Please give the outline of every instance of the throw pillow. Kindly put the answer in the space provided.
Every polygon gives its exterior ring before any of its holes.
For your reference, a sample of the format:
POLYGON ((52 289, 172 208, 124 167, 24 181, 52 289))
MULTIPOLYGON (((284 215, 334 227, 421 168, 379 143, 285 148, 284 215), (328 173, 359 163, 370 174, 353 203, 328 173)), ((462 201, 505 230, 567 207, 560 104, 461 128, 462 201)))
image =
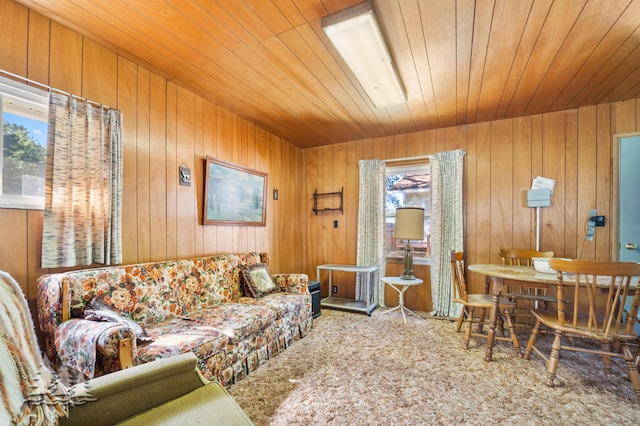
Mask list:
POLYGON ((278 291, 279 289, 270 276, 266 265, 262 264, 254 264, 256 265, 249 266, 243 269, 242 272, 245 290, 245 294, 255 298, 259 298, 271 293, 278 291))
POLYGON ((141 344, 150 343, 154 341, 153 337, 148 336, 143 327, 135 321, 123 316, 115 309, 94 298, 88 303, 84 313, 84 319, 95 321, 110 322, 115 322, 129 326, 134 332, 136 336, 136 343, 141 344))

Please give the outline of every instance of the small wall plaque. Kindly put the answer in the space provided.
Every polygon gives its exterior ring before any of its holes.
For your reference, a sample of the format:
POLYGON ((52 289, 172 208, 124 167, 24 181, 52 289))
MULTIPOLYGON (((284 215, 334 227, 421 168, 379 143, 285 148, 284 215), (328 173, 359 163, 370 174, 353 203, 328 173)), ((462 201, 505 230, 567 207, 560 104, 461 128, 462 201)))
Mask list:
POLYGON ((191 182, 190 169, 185 165, 179 167, 179 184, 183 186, 191 186, 191 182))

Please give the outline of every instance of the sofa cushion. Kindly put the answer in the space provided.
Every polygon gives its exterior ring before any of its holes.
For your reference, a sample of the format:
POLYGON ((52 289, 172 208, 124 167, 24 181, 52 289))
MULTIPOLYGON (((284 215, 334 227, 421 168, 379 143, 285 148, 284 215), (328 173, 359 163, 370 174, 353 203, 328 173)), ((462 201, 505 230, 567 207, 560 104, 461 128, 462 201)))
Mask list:
POLYGON ((224 349, 228 342, 227 336, 211 326, 182 318, 175 318, 164 322, 148 326, 147 333, 154 339, 153 343, 138 348, 137 359, 141 362, 148 362, 160 358, 164 358, 192 351, 201 359, 205 359, 224 349))
POLYGON ((246 295, 256 298, 259 298, 271 293, 278 291, 279 289, 269 274, 267 266, 263 264, 254 264, 246 267, 242 269, 243 280, 246 295))
POLYGON ((219 305, 210 309, 203 310, 192 313, 187 317, 194 322, 211 327, 226 336, 232 341, 237 342, 257 333, 275 321, 275 312, 268 308, 255 305, 236 303, 228 303, 219 305))
POLYGON ((276 315, 276 319, 280 319, 284 317, 290 317, 295 316, 306 317, 305 311, 307 308, 306 300, 307 296, 302 294, 289 293, 283 292, 279 292, 275 293, 272 293, 264 297, 257 299, 249 297, 244 297, 239 300, 240 303, 263 306, 272 309, 276 315))

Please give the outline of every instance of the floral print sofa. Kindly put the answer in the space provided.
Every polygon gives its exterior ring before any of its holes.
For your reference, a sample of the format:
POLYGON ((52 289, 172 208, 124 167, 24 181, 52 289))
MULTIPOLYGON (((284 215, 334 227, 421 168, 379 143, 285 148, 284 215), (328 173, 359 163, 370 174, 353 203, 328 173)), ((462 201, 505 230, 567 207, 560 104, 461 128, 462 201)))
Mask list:
POLYGON ((257 298, 245 293, 242 271, 263 264, 267 269, 270 259, 268 253, 247 253, 81 270, 46 275, 39 278, 37 303, 39 325, 44 334, 47 355, 54 364, 76 375, 79 380, 88 379, 134 365, 191 351, 197 356, 199 368, 205 378, 218 381, 227 386, 240 379, 297 340, 305 336, 312 326, 311 299, 308 289, 308 277, 303 274, 272 274, 275 291, 257 298), (85 319, 85 310, 89 312, 90 302, 96 298, 118 313, 124 322, 104 322, 85 319))

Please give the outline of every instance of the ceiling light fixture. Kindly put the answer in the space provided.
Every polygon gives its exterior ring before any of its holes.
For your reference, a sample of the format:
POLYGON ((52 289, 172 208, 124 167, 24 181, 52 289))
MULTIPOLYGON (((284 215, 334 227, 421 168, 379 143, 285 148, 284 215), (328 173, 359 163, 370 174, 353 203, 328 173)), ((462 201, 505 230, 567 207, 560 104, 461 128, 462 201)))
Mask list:
POLYGON ((405 91, 395 68, 373 10, 372 2, 370 0, 324 17, 321 22, 322 28, 360 83, 375 106, 381 108, 400 104, 406 102, 406 96, 405 91))

